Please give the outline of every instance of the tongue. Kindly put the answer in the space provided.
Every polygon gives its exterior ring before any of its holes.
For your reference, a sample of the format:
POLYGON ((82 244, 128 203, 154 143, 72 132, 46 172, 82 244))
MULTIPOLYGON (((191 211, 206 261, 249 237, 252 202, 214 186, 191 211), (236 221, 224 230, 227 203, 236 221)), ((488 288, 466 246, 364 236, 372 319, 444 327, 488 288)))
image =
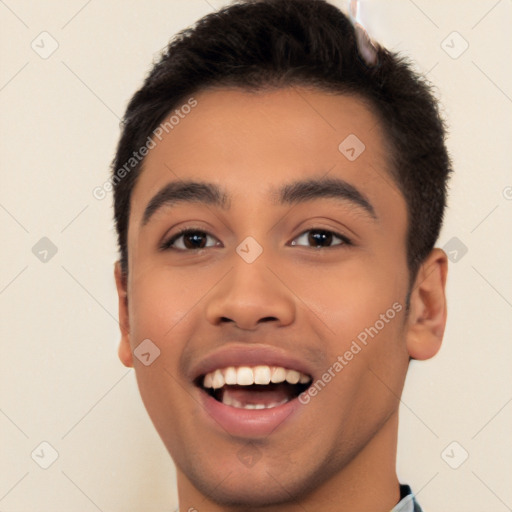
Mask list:
POLYGON ((219 401, 222 401, 224 397, 228 396, 235 399, 243 405, 254 404, 262 404, 266 406, 284 401, 285 399, 289 400, 296 397, 295 386, 289 384, 281 383, 280 384, 258 385, 247 386, 231 385, 225 385, 220 391, 219 401))

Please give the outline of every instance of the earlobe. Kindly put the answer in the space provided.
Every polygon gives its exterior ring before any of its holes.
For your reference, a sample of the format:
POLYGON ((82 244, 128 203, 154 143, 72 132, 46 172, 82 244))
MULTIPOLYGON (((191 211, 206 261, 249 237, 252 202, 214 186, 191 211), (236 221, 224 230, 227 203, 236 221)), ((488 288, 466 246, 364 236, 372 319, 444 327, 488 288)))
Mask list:
POLYGON ((410 310, 408 321, 407 348, 411 358, 421 360, 432 358, 440 350, 446 323, 447 313, 445 289, 448 263, 446 253, 436 247, 424 261, 419 270, 411 293, 410 310))
POLYGON ((119 358, 124 365, 128 367, 133 367, 133 357, 130 344, 130 337, 129 320, 128 307, 127 284, 127 280, 122 271, 120 262, 118 260, 115 264, 114 273, 117 291, 118 295, 119 323, 121 334, 121 338, 118 350, 118 354, 119 358))

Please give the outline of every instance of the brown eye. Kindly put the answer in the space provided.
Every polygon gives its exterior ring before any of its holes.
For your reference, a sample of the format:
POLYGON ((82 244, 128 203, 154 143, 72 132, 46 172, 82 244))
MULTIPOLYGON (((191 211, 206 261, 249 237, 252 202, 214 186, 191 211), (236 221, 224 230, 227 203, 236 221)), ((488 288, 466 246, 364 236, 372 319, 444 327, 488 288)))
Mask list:
POLYGON ((333 245, 350 245, 351 243, 347 237, 329 230, 319 229, 311 229, 303 233, 293 241, 292 240, 291 245, 311 245, 316 248, 327 248, 332 247, 332 242, 337 239, 341 242, 333 245), (301 239, 305 244, 296 242, 301 239))
POLYGON ((162 249, 172 249, 188 251, 189 250, 196 250, 214 246, 218 244, 214 243, 206 246, 208 238, 214 239, 215 238, 203 231, 192 229, 186 229, 181 231, 175 235, 169 240, 162 245, 162 249))

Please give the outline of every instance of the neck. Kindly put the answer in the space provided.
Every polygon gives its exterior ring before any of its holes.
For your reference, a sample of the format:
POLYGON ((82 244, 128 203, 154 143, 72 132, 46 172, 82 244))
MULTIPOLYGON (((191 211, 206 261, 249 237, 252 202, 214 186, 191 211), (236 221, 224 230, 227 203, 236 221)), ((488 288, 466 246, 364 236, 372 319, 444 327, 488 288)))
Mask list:
MULTIPOLYGON (((201 512, 205 510, 212 512, 293 512, 300 510, 331 512, 388 512, 398 503, 400 495, 399 484, 396 474, 396 461, 398 418, 398 411, 395 411, 378 432, 352 460, 308 494, 301 496, 290 496, 289 503, 280 503, 263 507, 232 506, 221 505, 213 499, 215 490, 212 485, 213 492, 209 497, 199 492, 183 472, 177 467, 177 478, 179 501, 179 512, 201 512)), ((219 467, 219 481, 221 472, 219 467)))

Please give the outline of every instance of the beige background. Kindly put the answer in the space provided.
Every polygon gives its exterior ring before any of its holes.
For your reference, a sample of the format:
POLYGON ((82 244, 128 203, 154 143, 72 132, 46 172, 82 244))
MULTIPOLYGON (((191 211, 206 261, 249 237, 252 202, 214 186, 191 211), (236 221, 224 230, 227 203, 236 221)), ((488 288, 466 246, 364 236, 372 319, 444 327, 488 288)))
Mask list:
MULTIPOLYGON (((0 167, 2 172, 0 195, 1 251, 0 279, 1 341, 0 364, 0 510, 4 512, 170 511, 177 504, 173 466, 141 403, 133 372, 117 361, 117 304, 112 272, 116 254, 110 195, 101 201, 94 198, 91 190, 105 182, 119 133, 119 118, 161 48, 174 33, 227 2, 208 0, 154 0, 150 1, 86 0, 36 2, 0 0, 0 167), (54 256, 41 254, 33 248, 43 236, 49 238, 59 251, 54 256)), ((398 460, 399 476, 413 486, 426 512, 512 511, 512 442, 512 388, 510 374, 512 355, 512 271, 511 262, 512 158, 512 78, 510 67, 512 4, 510 0, 453 1, 439 0, 362 0, 361 15, 371 35, 393 49, 404 51, 436 85, 450 126, 449 146, 457 172, 451 184, 450 204, 439 246, 447 246, 456 262, 451 264, 448 283, 449 319, 443 348, 431 362, 412 363, 402 403, 398 460)))

